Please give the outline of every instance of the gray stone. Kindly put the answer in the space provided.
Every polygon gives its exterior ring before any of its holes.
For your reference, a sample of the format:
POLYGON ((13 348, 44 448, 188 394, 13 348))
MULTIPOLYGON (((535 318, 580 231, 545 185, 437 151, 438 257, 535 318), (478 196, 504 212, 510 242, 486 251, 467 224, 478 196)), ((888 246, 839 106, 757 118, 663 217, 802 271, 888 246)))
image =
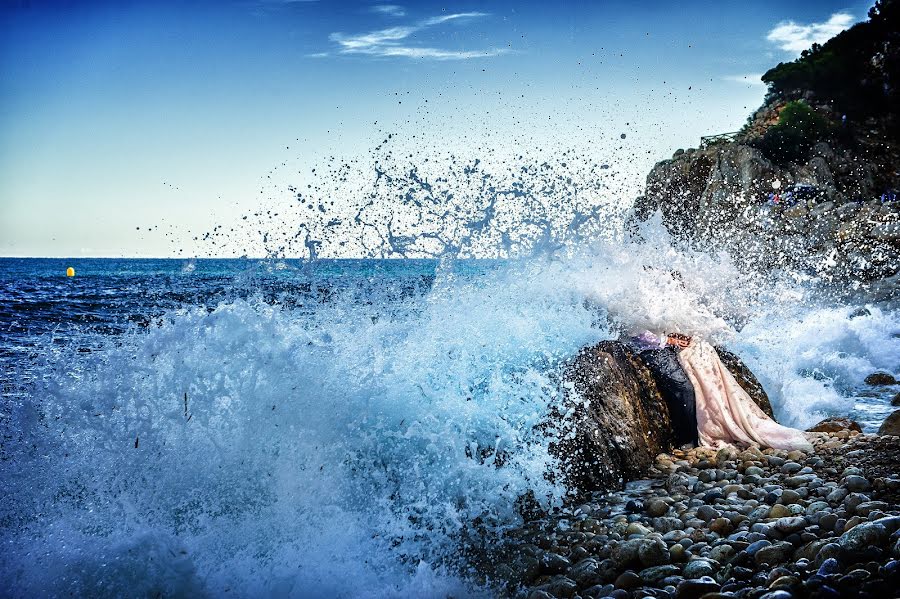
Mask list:
POLYGON ((667 503, 661 499, 652 499, 645 504, 645 510, 648 515, 652 517, 657 517, 664 516, 668 511, 669 507, 667 503))
POLYGON ((716 569, 711 561, 704 559, 696 559, 688 562, 682 569, 682 575, 687 579, 697 579, 706 576, 714 576, 716 569))
POLYGON ((640 546, 638 550, 638 556, 641 563, 645 566, 655 566, 667 563, 670 559, 669 552, 665 543, 659 539, 646 539, 640 546))
POLYGON ((844 478, 842 482, 843 486, 848 490, 852 492, 858 492, 867 490, 870 485, 868 481, 864 477, 856 475, 849 475, 844 478))
POLYGON ((712 520, 721 516, 721 512, 712 507, 708 505, 701 505, 697 510, 696 514, 698 518, 702 519, 703 521, 708 522, 712 520))
POLYGON ((676 592, 676 599, 698 599, 705 594, 716 592, 720 589, 720 586, 712 577, 706 576, 695 579, 688 579, 684 580, 678 584, 676 592))
POLYGON ((775 523, 775 528, 780 532, 784 534, 789 534, 803 530, 807 525, 805 518, 801 516, 793 516, 789 517, 779 518, 775 523))
POLYGON ((790 560, 794 550, 793 546, 787 542, 778 542, 770 546, 764 547, 755 553, 754 558, 758 565, 774 565, 784 563, 790 560))
POLYGON ((878 521, 873 522, 864 522, 857 525, 848 531, 842 534, 838 542, 842 549, 850 555, 855 556, 865 552, 870 547, 876 547, 883 544, 887 539, 890 534, 885 526, 878 521))
POLYGON ((641 570, 638 575, 643 582, 648 585, 656 585, 663 581, 667 577, 675 575, 680 572, 680 567, 673 565, 659 565, 641 570))

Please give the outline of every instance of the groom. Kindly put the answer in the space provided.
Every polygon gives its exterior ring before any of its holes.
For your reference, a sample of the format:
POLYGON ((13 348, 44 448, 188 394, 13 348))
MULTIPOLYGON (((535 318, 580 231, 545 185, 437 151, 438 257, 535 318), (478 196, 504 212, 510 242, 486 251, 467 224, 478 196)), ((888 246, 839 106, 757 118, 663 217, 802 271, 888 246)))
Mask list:
POLYGON ((669 334, 663 344, 655 338, 650 339, 643 335, 631 339, 629 344, 636 350, 640 358, 650 369, 661 395, 668 405, 674 430, 676 446, 695 446, 699 444, 697 424, 694 387, 678 361, 677 352, 679 348, 687 347, 691 339, 680 335, 669 334))

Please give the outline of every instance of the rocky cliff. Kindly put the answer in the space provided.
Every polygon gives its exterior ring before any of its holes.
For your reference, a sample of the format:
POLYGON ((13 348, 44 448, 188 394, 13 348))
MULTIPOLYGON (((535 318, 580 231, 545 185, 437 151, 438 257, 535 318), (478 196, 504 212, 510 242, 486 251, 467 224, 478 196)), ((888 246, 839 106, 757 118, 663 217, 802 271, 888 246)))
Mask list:
POLYGON ((806 271, 841 288, 868 289, 876 299, 900 295, 900 117, 897 113, 900 102, 900 34, 897 27, 898 1, 878 2, 869 19, 791 63, 778 65, 763 77, 770 86, 766 104, 754 113, 742 131, 726 140, 712 140, 695 149, 678 150, 672 158, 658 163, 647 177, 645 194, 635 202, 634 218, 640 222, 659 212, 668 231, 683 241, 726 250, 749 268, 786 267, 806 271))

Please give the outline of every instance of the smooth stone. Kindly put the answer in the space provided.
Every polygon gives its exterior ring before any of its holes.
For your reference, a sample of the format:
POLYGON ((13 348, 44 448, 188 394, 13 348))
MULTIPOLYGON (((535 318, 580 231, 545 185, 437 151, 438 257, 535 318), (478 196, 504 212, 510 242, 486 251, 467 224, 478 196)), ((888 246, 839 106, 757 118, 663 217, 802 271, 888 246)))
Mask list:
POLYGON ((865 502, 858 505, 855 510, 856 514, 860 516, 867 517, 874 511, 883 511, 888 509, 889 507, 887 503, 882 501, 868 501, 870 502, 865 502))
POLYGON ((652 517, 657 517, 664 516, 668 512, 669 508, 668 504, 661 499, 654 499, 645 503, 645 510, 648 515, 652 517))
POLYGON ((768 515, 769 518, 781 518, 788 517, 792 514, 789 509, 786 505, 778 504, 774 504, 770 509, 768 515))
POLYGON ((634 534, 644 536, 648 535, 651 531, 644 526, 636 522, 631 522, 627 527, 625 531, 625 535, 632 535, 634 534))
POLYGON ((805 512, 807 515, 811 515, 818 514, 821 512, 830 510, 830 504, 825 501, 813 501, 806 507, 805 512))
POLYGON ((802 465, 795 462, 787 462, 781 467, 781 471, 786 474, 792 474, 800 471, 803 467, 802 465))
POLYGON ((556 553, 548 552, 543 555, 541 559, 541 567, 542 573, 549 574, 558 574, 566 571, 571 565, 570 560, 556 553))
POLYGON ((735 549, 731 545, 723 544, 712 548, 709 553, 708 557, 722 564, 726 563, 735 553, 735 549))
POLYGON ((802 498, 801 494, 797 491, 792 489, 785 489, 782 494, 780 498, 779 503, 786 505, 797 504, 802 498))
POLYGON ((716 592, 720 589, 720 585, 712 577, 706 576, 695 579, 688 579, 684 580, 678 584, 675 595, 676 599, 698 599, 708 593, 712 593, 716 592))
POLYGON ((661 565, 650 567, 640 571, 638 575, 645 584, 654 585, 658 584, 668 577, 676 575, 680 572, 680 567, 673 565, 661 565))
POLYGON ((837 515, 832 513, 822 515, 819 519, 819 525, 822 530, 827 531, 833 531, 836 523, 838 519, 837 515))
POLYGON ((794 551, 793 545, 787 542, 782 541, 761 549, 755 553, 754 557, 755 561, 758 565, 773 565, 787 562, 791 557, 794 551))
POLYGON ((670 555, 666 545, 661 539, 650 539, 641 544, 638 550, 638 556, 641 563, 645 566, 655 566, 667 563, 670 559, 670 555))
POLYGON ((872 522, 864 522, 857 525, 845 533, 839 538, 838 543, 844 552, 851 558, 855 558, 868 553, 869 548, 877 547, 886 542, 889 534, 888 530, 878 521, 872 522))
POLYGON ((697 559, 688 562, 682 569, 682 575, 687 579, 697 579, 706 576, 711 576, 715 574, 715 568, 709 560, 701 559, 697 559))
POLYGON ((707 505, 701 505, 697 510, 697 517, 706 522, 712 520, 721 516, 722 512, 711 506, 707 505))
POLYGON ((747 554, 754 557, 756 553, 761 550, 772 545, 771 541, 764 539, 751 543, 744 551, 747 554))
POLYGON ((614 584, 617 589, 625 589, 627 590, 635 588, 641 585, 641 578, 634 571, 626 570, 616 578, 614 584))
POLYGON ((845 488, 852 492, 859 492, 867 490, 870 486, 869 482, 864 477, 857 475, 850 475, 843 479, 842 483, 845 488))
POLYGON ((731 522, 728 518, 720 517, 712 521, 709 525, 709 529, 714 532, 722 536, 726 535, 731 531, 733 527, 731 522))
POLYGON ((681 519, 674 517, 667 517, 662 517, 654 518, 652 522, 653 528, 658 532, 663 534, 677 530, 682 530, 685 528, 685 524, 681 519))
POLYGON ((834 504, 842 502, 845 499, 849 492, 848 490, 841 487, 837 487, 827 495, 825 499, 830 503, 834 504))
POLYGON ((780 533, 788 534, 802 530, 807 527, 807 522, 803 516, 795 516, 780 518, 775 522, 775 527, 780 533))

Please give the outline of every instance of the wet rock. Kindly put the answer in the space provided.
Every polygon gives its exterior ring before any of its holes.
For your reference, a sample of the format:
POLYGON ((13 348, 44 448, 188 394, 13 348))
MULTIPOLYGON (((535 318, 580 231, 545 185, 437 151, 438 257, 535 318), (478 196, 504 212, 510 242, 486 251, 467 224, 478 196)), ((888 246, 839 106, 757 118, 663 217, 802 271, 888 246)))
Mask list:
POLYGON ((887 435, 900 436, 900 410, 896 410, 886 418, 879 428, 878 433, 880 435, 887 435))
POLYGON ((578 589, 577 584, 572 580, 564 576, 554 576, 550 581, 542 585, 538 586, 535 590, 547 593, 552 597, 565 598, 573 597, 578 589))
POLYGON ((614 584, 617 589, 623 589, 627 590, 635 588, 641 585, 642 580, 636 573, 630 570, 626 570, 615 580, 614 584))
POLYGON ((866 384, 874 386, 885 386, 898 384, 898 382, 891 373, 883 372, 876 372, 867 376, 864 381, 866 384))
POLYGON ((659 539, 646 540, 641 544, 638 550, 638 558, 644 566, 655 566, 664 564, 670 561, 669 551, 665 543, 659 539))
POLYGON ((644 584, 654 586, 662 582, 665 578, 676 575, 680 572, 680 567, 673 565, 662 565, 658 566, 650 567, 639 572, 639 577, 644 584))
POLYGON ((867 490, 870 485, 868 481, 864 477, 856 475, 848 475, 843 480, 843 485, 849 492, 858 492, 867 490))
POLYGON ((706 576, 714 576, 716 569, 709 560, 701 559, 697 559, 688 562, 682 569, 682 575, 687 579, 697 579, 706 576))
POLYGON ((864 522, 855 526, 845 533, 839 538, 838 543, 846 556, 852 559, 862 558, 868 556, 871 548, 876 547, 885 543, 888 537, 889 533, 885 526, 876 520, 875 522, 864 522))
POLYGON ((716 592, 720 589, 720 585, 712 578, 708 576, 704 576, 696 579, 687 579, 678 584, 676 591, 676 599, 698 599, 705 594, 716 592))
POLYGON ((756 563, 760 565, 774 565, 787 562, 791 557, 794 551, 793 546, 787 542, 777 542, 756 552, 754 558, 756 563))
POLYGON ((669 507, 667 503, 661 499, 655 499, 648 501, 645 507, 646 513, 651 517, 660 517, 665 515, 668 511, 669 507))
POLYGON ((571 565, 570 561, 566 558, 556 553, 549 552, 544 554, 541 560, 541 572, 547 574, 557 574, 565 572, 571 565))
POLYGON ((860 426, 857 422, 845 417, 830 417, 821 421, 812 427, 808 428, 807 431, 812 432, 821 432, 832 433, 844 430, 849 430, 859 432, 863 432, 860 426))
POLYGON ((567 377, 573 391, 568 405, 573 411, 567 418, 555 413, 545 427, 556 432, 561 440, 548 448, 559 459, 570 487, 582 492, 618 488, 621 480, 639 478, 648 472, 657 455, 670 450, 674 441, 673 431, 667 407, 648 368, 621 342, 605 341, 580 351, 569 369, 567 377))
POLYGON ((800 516, 789 517, 779 518, 775 523, 775 529, 784 534, 788 534, 802 530, 808 525, 804 517, 800 516))

